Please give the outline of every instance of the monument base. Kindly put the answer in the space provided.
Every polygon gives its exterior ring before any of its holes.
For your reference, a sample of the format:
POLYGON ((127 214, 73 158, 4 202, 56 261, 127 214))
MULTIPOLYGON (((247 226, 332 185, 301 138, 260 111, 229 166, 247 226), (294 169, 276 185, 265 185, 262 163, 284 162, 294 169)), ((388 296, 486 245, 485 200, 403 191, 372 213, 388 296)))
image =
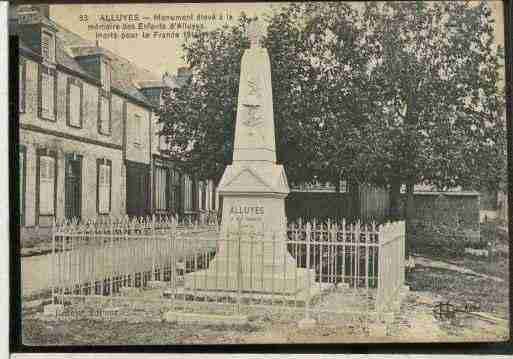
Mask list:
POLYGON ((290 268, 289 271, 282 273, 255 275, 244 273, 237 274, 236 272, 224 273, 216 273, 210 270, 204 270, 186 274, 184 286, 185 290, 229 291, 238 292, 237 291, 268 294, 272 293, 279 294, 293 295, 304 289, 312 286, 315 282, 315 271, 302 268, 290 268))
POLYGON ((244 304, 261 304, 268 305, 277 303, 291 305, 295 307, 302 307, 308 302, 313 305, 320 296, 328 292, 335 290, 335 285, 328 283, 319 283, 315 282, 309 287, 302 289, 295 293, 272 293, 245 291, 222 290, 218 289, 211 290, 199 289, 195 290, 182 288, 172 293, 170 297, 177 299, 185 300, 189 296, 193 296, 197 298, 203 298, 206 304, 211 301, 218 301, 218 303, 232 304, 239 300, 244 304))

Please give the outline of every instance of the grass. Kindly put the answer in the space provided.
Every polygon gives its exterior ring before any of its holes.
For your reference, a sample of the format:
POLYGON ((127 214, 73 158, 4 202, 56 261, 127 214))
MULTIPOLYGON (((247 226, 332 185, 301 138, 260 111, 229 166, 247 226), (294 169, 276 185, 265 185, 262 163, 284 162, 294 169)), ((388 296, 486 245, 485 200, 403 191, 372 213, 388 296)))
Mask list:
POLYGON ((490 259, 465 256, 453 258, 437 257, 429 256, 433 260, 439 260, 470 269, 476 272, 500 278, 504 281, 501 282, 448 270, 424 267, 417 265, 414 271, 406 276, 412 291, 428 291, 440 296, 454 304, 464 305, 468 300, 479 304, 482 311, 488 312, 506 320, 509 316, 509 305, 508 301, 509 295, 509 265, 507 257, 501 255, 490 259))

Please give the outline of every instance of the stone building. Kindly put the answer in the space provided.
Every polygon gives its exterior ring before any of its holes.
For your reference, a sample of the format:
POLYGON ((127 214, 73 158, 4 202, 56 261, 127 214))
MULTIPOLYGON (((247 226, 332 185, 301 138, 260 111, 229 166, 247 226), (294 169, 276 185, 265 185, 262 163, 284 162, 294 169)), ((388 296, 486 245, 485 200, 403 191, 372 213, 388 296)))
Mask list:
POLYGON ((48 5, 24 5, 9 17, 10 32, 19 35, 19 118, 20 218, 23 228, 48 227, 54 219, 74 218, 89 219, 103 216, 144 215, 152 213, 198 213, 202 209, 201 198, 206 197, 207 190, 197 192, 202 188, 192 177, 180 173, 177 183, 170 170, 163 177, 158 164, 166 158, 160 155, 156 110, 163 82, 158 76, 62 27, 51 19, 48 5), (171 187, 178 183, 179 188, 171 187))

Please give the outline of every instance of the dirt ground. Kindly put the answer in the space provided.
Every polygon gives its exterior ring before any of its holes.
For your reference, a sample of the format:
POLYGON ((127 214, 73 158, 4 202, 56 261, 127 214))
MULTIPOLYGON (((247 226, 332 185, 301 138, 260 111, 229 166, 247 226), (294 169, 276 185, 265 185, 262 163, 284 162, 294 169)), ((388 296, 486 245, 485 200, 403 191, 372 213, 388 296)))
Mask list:
POLYGON ((154 319, 131 322, 116 322, 88 320, 56 321, 45 321, 27 312, 23 319, 23 343, 29 345, 73 345, 88 344, 92 345, 107 344, 116 345, 139 344, 209 344, 308 343, 387 342, 410 342, 503 341, 508 339, 508 294, 509 280, 507 259, 499 256, 496 260, 483 263, 483 259, 467 258, 456 260, 424 258, 407 277, 410 290, 403 299, 400 310, 395 313, 387 325, 371 320, 362 318, 348 321, 343 324, 317 324, 314 328, 302 329, 293 321, 272 322, 265 318, 252 321, 245 325, 200 325, 169 323, 154 319), (433 316, 433 308, 441 300, 461 307, 470 301, 479 307, 479 312, 486 314, 487 320, 464 313, 457 313, 453 319, 441 320, 433 316), (470 270, 503 280, 492 280, 484 276, 469 274, 470 270), (433 268, 430 263, 437 264, 433 268))

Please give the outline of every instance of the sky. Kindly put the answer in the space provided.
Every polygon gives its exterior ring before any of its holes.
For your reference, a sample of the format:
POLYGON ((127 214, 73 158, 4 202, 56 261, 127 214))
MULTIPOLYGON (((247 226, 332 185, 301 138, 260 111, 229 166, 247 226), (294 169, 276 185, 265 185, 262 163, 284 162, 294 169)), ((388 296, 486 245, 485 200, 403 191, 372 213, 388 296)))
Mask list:
MULTIPOLYGON (((230 14, 234 17, 232 21, 223 20, 209 21, 202 21, 206 29, 212 29, 225 24, 235 24, 239 15, 242 11, 251 16, 263 14, 271 11, 272 5, 268 3, 207 3, 201 4, 196 3, 192 4, 135 4, 125 5, 117 4, 113 5, 101 4, 90 5, 82 4, 50 5, 50 15, 53 20, 68 29, 91 41, 96 41, 95 31, 88 31, 88 24, 101 23, 96 20, 99 15, 130 14, 137 14, 141 17, 157 14, 173 16, 193 14, 195 18, 200 14, 205 15, 214 14, 230 14), (88 15, 88 22, 80 21, 80 15, 88 15)), ((176 72, 177 68, 183 65, 181 46, 183 39, 143 39, 107 40, 100 40, 100 46, 104 47, 159 75, 167 71, 172 74, 176 72)))
MULTIPOLYGON (((107 23, 98 21, 99 15, 138 14, 141 18, 147 16, 152 17, 156 14, 174 16, 192 14, 196 19, 197 15, 224 14, 231 14, 233 18, 213 21, 202 21, 206 29, 212 29, 225 24, 235 24, 239 15, 243 10, 248 16, 262 15, 270 12, 276 7, 285 5, 285 3, 221 3, 163 4, 151 4, 131 4, 127 5, 117 4, 96 4, 92 5, 80 4, 50 5, 50 15, 54 21, 85 38, 95 42, 95 31, 88 30, 88 24, 107 23), (88 22, 80 21, 80 15, 88 15, 88 22)), ((181 45, 184 38, 153 39, 100 40, 100 45, 124 57, 138 65, 151 71, 159 76, 165 72, 174 74, 179 67, 185 65, 182 56, 181 45)), ((504 46, 504 30, 502 16, 503 10, 502 1, 493 1, 489 2, 493 15, 496 20, 496 35, 497 43, 504 46)), ((198 23, 196 20, 190 23, 198 23)))

